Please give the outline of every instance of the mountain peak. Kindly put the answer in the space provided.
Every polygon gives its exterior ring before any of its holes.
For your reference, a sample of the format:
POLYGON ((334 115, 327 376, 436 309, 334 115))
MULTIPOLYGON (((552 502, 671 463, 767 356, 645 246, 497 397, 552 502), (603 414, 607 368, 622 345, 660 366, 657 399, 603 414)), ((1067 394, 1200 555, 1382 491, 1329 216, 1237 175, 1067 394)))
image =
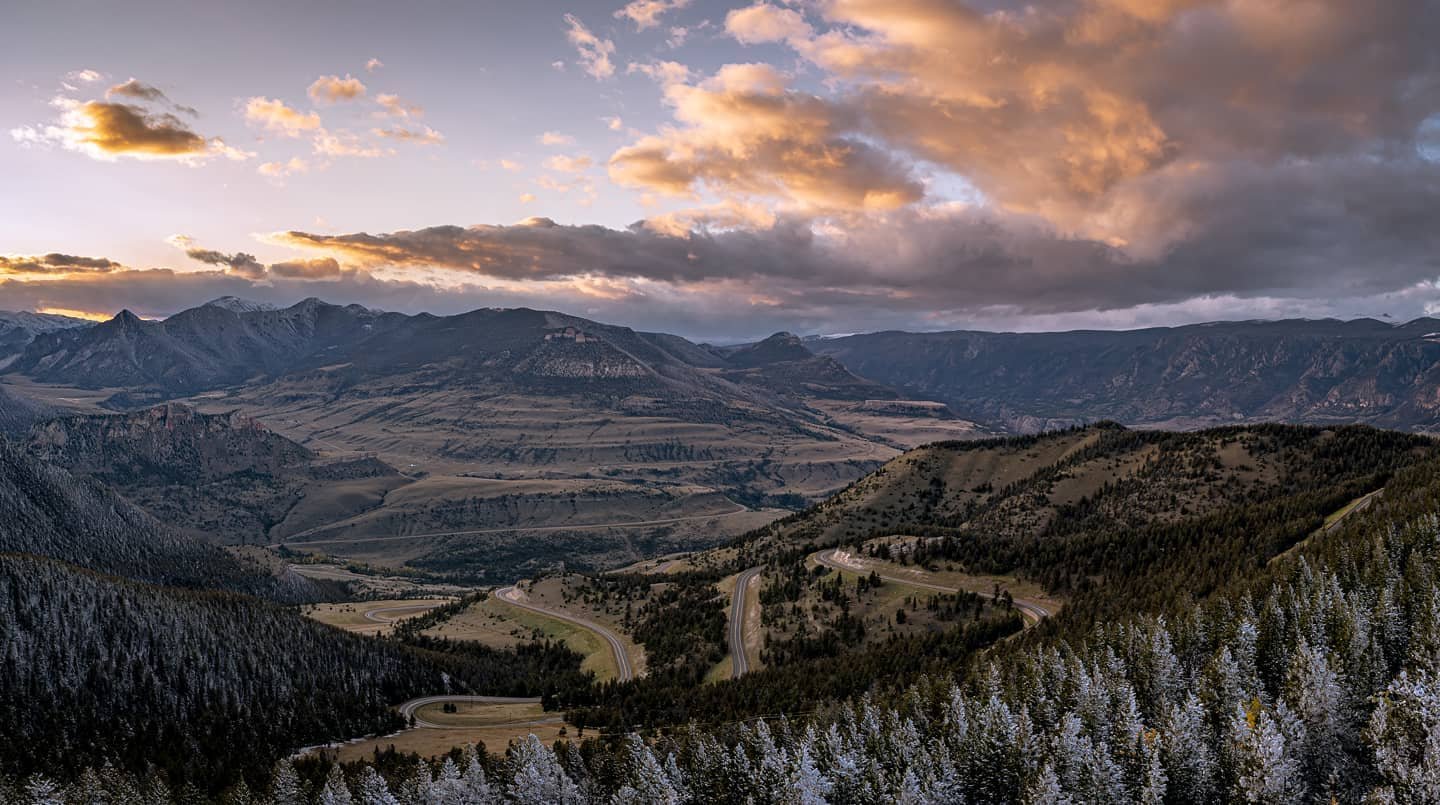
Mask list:
POLYGON ((203 307, 219 308, 237 313, 242 313, 274 310, 275 306, 230 295, 225 295, 205 303, 203 307))
POLYGON ((732 364, 743 367, 754 367, 777 363, 807 360, 815 356, 804 344, 799 337, 789 332, 782 331, 774 334, 761 341, 733 349, 727 356, 732 364))

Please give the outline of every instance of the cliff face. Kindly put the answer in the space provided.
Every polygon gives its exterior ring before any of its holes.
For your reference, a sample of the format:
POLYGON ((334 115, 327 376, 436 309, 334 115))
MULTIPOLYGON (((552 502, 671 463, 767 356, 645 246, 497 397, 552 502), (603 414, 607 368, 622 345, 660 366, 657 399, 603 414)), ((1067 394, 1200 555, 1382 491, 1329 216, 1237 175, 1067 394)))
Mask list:
MULTIPOLYGON (((180 404, 168 404, 126 414, 73 416, 47 421, 32 428, 23 447, 29 456, 48 465, 62 467, 77 476, 102 480, 149 514, 183 532, 225 542, 255 542, 267 539, 271 528, 280 523, 301 500, 331 484, 370 479, 381 487, 397 486, 405 481, 392 467, 372 457, 341 456, 320 460, 308 449, 272 431, 254 419, 236 413, 204 414, 180 404)), ((337 518, 356 513, 342 505, 334 511, 337 518)))
POLYGON ((272 476, 302 467, 314 457, 309 450, 268 430, 261 423, 237 413, 206 415, 180 404, 167 404, 129 414, 67 417, 40 424, 31 432, 27 447, 31 454, 78 472, 124 483, 151 477, 181 481, 209 481, 243 472, 272 476))
POLYGON ((959 414, 1025 433, 1102 418, 1138 425, 1190 428, 1223 423, 1269 421, 1304 423, 1360 422, 1383 427, 1428 431, 1440 428, 1440 322, 1424 318, 1399 327, 1376 321, 1300 321, 1223 323, 1136 331, 1015 334, 964 332, 922 334, 881 333, 815 342, 814 350, 835 357, 855 372, 915 395, 944 400, 959 414))

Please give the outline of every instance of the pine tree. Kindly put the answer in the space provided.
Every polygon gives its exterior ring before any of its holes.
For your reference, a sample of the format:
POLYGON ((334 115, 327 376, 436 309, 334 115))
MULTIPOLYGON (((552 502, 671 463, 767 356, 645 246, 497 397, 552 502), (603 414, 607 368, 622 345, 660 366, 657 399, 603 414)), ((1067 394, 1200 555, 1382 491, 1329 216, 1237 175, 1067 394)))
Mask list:
POLYGON ((510 802, 516 805, 562 805, 581 802, 579 789, 562 768, 551 750, 543 745, 535 735, 531 734, 526 741, 518 743, 511 751, 511 761, 514 771, 507 791, 510 802))
POLYGON ((305 799, 300 781, 292 763, 287 759, 282 759, 276 763, 272 777, 270 797, 274 805, 305 805, 305 799))
POLYGON ((325 784, 322 789, 316 805, 353 805, 353 800, 342 769, 340 765, 337 763, 332 765, 325 784))
POLYGON ((1025 792, 1023 800, 1024 805, 1072 805, 1073 801, 1064 791, 1052 765, 1047 763, 1042 766, 1039 774, 1030 783, 1025 792))
POLYGON ((466 762, 464 774, 464 792, 463 805, 491 805, 496 799, 488 780, 481 760, 474 745, 466 745, 463 755, 466 762))
POLYGON ((1427 669, 1420 669, 1413 676, 1403 670, 1379 697, 1369 725, 1367 737, 1373 750, 1376 768, 1398 802, 1440 802, 1440 680, 1427 669))
POLYGON ((65 805, 60 789, 55 783, 40 775, 36 775, 29 780, 25 788, 25 794, 30 805, 65 805))
POLYGON ((385 780, 373 766, 367 766, 361 774, 359 790, 359 805, 400 805, 400 801, 391 792, 385 780))

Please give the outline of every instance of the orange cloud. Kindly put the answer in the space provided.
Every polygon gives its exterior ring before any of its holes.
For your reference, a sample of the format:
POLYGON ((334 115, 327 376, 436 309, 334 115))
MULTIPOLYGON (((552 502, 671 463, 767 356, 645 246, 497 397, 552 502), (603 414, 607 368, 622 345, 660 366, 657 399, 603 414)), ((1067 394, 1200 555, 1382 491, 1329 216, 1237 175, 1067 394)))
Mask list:
POLYGON ((310 167, 309 163, 299 157, 293 157, 284 162, 268 162, 261 164, 258 168, 258 172, 265 176, 273 178, 281 178, 298 173, 307 173, 310 167))
POLYGON ((396 126, 389 128, 372 128, 371 133, 378 137, 408 142, 419 145, 432 145, 441 143, 445 140, 442 134, 428 126, 421 126, 417 129, 396 126))
POLYGON ((598 37, 592 32, 577 18, 571 14, 565 14, 563 18, 568 27, 567 37, 578 52, 578 60, 583 71, 597 80, 601 80, 612 77, 615 70, 612 60, 615 51, 615 47, 612 41, 598 37))
POLYGON ((594 162, 589 156, 580 156, 556 155, 545 160, 544 165, 549 170, 566 173, 578 173, 589 169, 594 162))
POLYGON ((745 8, 732 10, 727 14, 725 22, 726 31, 739 41, 745 44, 806 40, 813 34, 813 30, 800 13, 790 9, 783 9, 763 2, 745 8))
POLYGON ((343 78, 333 75, 319 77, 308 87, 308 95, 317 102, 326 103, 335 103, 359 99, 366 95, 367 89, 361 81, 348 74, 343 78))
POLYGON ((101 160, 112 160, 123 157, 145 160, 175 160, 197 164, 217 155, 233 159, 245 159, 254 155, 228 146, 218 138, 207 139, 194 131, 173 114, 152 111, 136 105, 96 101, 80 101, 61 97, 52 102, 61 111, 58 124, 39 130, 25 126, 11 133, 21 144, 58 142, 64 147, 101 160))
POLYGON ((789 80, 768 64, 727 65, 700 86, 677 82, 666 87, 665 96, 682 126, 648 137, 616 152, 609 161, 609 176, 619 184, 680 196, 691 196, 703 187, 719 192, 779 198, 795 208, 817 211, 888 209, 919 200, 924 192, 905 165, 854 135, 856 121, 852 112, 818 97, 789 89, 789 80))
POLYGON ((423 116, 424 112, 423 108, 418 105, 406 102, 399 95, 383 93, 375 97, 376 103, 381 106, 385 113, 391 117, 406 118, 423 116))
POLYGON ((258 96, 247 99, 244 108, 244 115, 248 123, 260 126, 269 132, 289 137, 298 137, 306 133, 321 130, 321 121, 319 115, 313 112, 303 113, 287 105, 281 100, 258 96))
POLYGON ((663 15, 671 11, 689 6, 690 0, 632 0, 613 14, 616 19, 628 19, 635 23, 637 30, 641 31, 658 26, 663 15))

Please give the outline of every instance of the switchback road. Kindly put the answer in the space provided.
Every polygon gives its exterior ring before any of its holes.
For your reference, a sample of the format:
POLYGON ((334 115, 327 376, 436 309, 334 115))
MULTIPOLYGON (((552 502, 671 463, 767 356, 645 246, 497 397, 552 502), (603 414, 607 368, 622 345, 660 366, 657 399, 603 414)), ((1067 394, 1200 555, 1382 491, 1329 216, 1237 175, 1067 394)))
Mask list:
POLYGON ((407 719, 414 719, 414 726, 418 728, 448 728, 452 726, 433 723, 421 719, 415 715, 420 708, 433 704, 448 703, 519 704, 539 704, 541 698, 460 695, 438 695, 412 699, 398 706, 398 710, 401 716, 407 719))
MULTIPOLYGON (((817 563, 832 569, 856 573, 865 573, 863 566, 851 563, 847 555, 836 549, 828 549, 812 555, 817 563)), ((1046 607, 1033 601, 1021 599, 1013 599, 1014 606, 1020 610, 1026 621, 1026 628, 1030 628, 1052 614, 1046 607)), ((878 576, 883 580, 907 586, 931 590, 948 594, 955 594, 961 592, 962 588, 945 586, 877 572, 878 576)), ((987 598, 994 598, 993 594, 977 591, 964 591, 973 592, 987 598)))
POLYGON ((737 678, 748 672, 749 667, 745 649, 744 633, 746 609, 745 600, 748 586, 760 573, 762 567, 754 567, 743 572, 737 576, 732 596, 729 630, 729 646, 732 658, 732 678, 737 678))
POLYGON ((618 681, 630 681, 633 677, 633 670, 623 642, 610 630, 596 623, 555 610, 538 606, 525 599, 523 594, 513 585, 495 591, 496 597, 512 605, 581 627, 598 635, 608 643, 615 660, 618 681))

